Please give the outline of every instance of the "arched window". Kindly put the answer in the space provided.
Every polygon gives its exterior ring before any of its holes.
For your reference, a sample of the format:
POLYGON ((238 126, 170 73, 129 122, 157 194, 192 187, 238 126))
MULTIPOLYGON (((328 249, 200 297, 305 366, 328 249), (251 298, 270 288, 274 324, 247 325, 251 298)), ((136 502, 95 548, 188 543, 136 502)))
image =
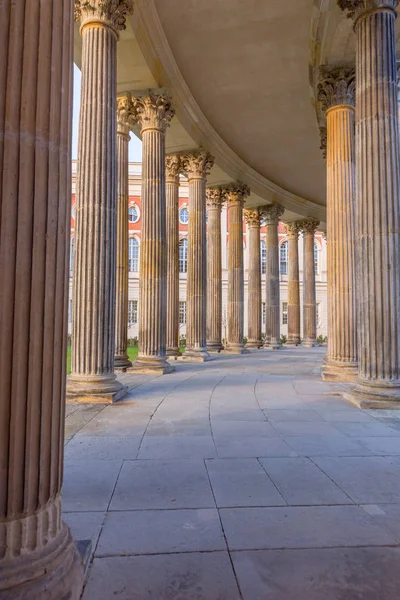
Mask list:
POLYGON ((135 237, 130 237, 128 245, 128 267, 130 272, 139 272, 139 242, 135 237))
POLYGON ((315 273, 318 274, 319 272, 319 250, 317 244, 314 244, 314 257, 315 269, 315 273))
POLYGON ((280 273, 286 275, 288 270, 288 243, 289 242, 285 241, 281 243, 280 248, 280 273))
POLYGON ((187 268, 188 246, 188 242, 186 238, 183 238, 179 243, 179 272, 181 273, 185 273, 187 272, 187 268))
POLYGON ((140 214, 137 206, 135 205, 128 207, 128 218, 129 222, 134 223, 135 223, 139 220, 140 216, 140 214))
POLYGON ((266 243, 263 239, 260 244, 261 265, 261 273, 264 274, 266 273, 266 243))
POLYGON ((188 207, 184 206, 180 208, 179 213, 179 220, 181 224, 187 224, 189 219, 188 207))
POLYGON ((72 236, 70 242, 70 272, 72 272, 74 267, 74 236, 72 236))

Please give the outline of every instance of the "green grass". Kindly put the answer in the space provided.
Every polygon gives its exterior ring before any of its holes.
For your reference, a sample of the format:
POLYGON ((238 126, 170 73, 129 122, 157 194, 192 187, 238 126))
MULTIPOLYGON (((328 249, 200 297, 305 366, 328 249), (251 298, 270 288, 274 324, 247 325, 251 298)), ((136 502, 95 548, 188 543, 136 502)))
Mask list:
MULTIPOLYGON (((128 356, 129 358, 132 362, 136 360, 138 355, 138 348, 137 346, 131 347, 133 346, 129 346, 127 349, 128 356)), ((68 376, 71 372, 71 348, 69 345, 67 348, 67 374, 68 376)), ((185 349, 186 348, 182 347, 180 349, 183 353, 185 349)))

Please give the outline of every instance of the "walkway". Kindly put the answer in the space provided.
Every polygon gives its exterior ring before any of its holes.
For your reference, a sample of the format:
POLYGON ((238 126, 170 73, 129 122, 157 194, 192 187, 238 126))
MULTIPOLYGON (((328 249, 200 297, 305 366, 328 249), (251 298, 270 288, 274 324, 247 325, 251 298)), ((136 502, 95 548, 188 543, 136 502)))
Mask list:
POLYGON ((318 373, 325 351, 321 348, 308 350, 303 348, 276 352, 260 351, 240 357, 221 356, 204 365, 177 364, 176 373, 158 378, 125 376, 126 381, 137 385, 125 403, 111 406, 68 406, 64 502, 65 517, 76 538, 92 538, 94 553, 83 600, 339 600, 394 600, 400 596, 400 423, 395 412, 381 411, 370 413, 355 408, 336 394, 340 386, 320 382, 318 373))

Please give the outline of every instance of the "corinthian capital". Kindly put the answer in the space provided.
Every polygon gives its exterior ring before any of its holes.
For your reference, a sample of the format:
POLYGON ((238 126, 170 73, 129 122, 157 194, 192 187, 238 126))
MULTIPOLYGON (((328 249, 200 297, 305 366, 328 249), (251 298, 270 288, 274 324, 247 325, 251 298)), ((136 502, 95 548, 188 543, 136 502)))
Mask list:
POLYGON ((175 113, 170 97, 164 92, 159 93, 149 90, 147 93, 133 98, 134 117, 141 127, 142 132, 148 129, 157 129, 164 132, 169 125, 175 113))
POLYGON ((135 120, 134 117, 134 110, 133 105, 132 98, 130 93, 125 93, 117 96, 117 130, 119 134, 129 135, 129 133, 133 128, 135 120))
POLYGON ((246 220, 246 222, 249 228, 252 227, 260 227, 261 220, 261 216, 260 212, 258 208, 254 208, 256 209, 245 209, 244 212, 244 216, 246 220))
POLYGON ((208 152, 202 148, 191 152, 182 154, 182 169, 188 178, 195 177, 199 177, 206 178, 214 164, 214 157, 208 152))
POLYGON ((284 225, 285 229, 288 239, 292 239, 297 240, 299 235, 299 232, 301 228, 301 222, 296 221, 296 222, 287 223, 284 225))
POLYGON ((356 20, 362 15, 379 9, 384 10, 391 10, 395 13, 399 0, 337 0, 339 7, 346 12, 348 17, 356 20))
POLYGON ((172 180, 176 183, 180 182, 179 181, 179 175, 182 169, 181 158, 180 154, 170 154, 166 156, 165 160, 166 174, 166 180, 172 180))
POLYGON ((277 204, 271 204, 261 208, 262 216, 264 220, 266 225, 277 225, 281 216, 283 215, 284 209, 281 205, 277 204))
POLYGON ((225 200, 224 190, 222 186, 213 186, 215 187, 210 187, 206 189, 206 197, 207 209, 214 208, 222 209, 221 208, 225 200))
POLYGON ((354 68, 343 65, 339 65, 331 69, 322 66, 320 73, 320 82, 318 86, 318 99, 324 112, 334 106, 343 105, 349 105, 354 107, 355 103, 355 72, 354 68))
POLYGON ((301 221, 298 222, 300 228, 303 232, 304 233, 314 234, 318 227, 320 223, 319 221, 311 218, 309 219, 305 219, 301 221))
POLYGON ((75 20, 80 22, 82 27, 92 21, 99 21, 113 29, 116 33, 125 29, 127 16, 133 12, 133 0, 75 0, 74 7, 74 12, 75 20))
POLYGON ((246 197, 250 196, 250 188, 245 184, 241 182, 234 182, 224 187, 224 193, 227 200, 228 204, 239 204, 243 205, 245 201, 246 197))

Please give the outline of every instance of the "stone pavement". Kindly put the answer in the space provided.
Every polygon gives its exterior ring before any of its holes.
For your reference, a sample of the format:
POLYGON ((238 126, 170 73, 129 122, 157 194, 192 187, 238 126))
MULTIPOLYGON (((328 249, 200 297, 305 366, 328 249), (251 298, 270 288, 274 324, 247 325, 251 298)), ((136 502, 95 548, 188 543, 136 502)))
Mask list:
POLYGON ((94 552, 83 600, 340 600, 395 600, 400 594, 400 422, 395 411, 361 411, 338 396, 341 385, 322 382, 318 377, 325 349, 284 349, 277 352, 257 351, 241 356, 220 356, 206 364, 176 364, 176 373, 160 377, 124 375, 120 378, 133 388, 127 400, 115 405, 69 405, 66 423, 68 440, 65 451, 64 516, 77 539, 92 539, 94 552))

